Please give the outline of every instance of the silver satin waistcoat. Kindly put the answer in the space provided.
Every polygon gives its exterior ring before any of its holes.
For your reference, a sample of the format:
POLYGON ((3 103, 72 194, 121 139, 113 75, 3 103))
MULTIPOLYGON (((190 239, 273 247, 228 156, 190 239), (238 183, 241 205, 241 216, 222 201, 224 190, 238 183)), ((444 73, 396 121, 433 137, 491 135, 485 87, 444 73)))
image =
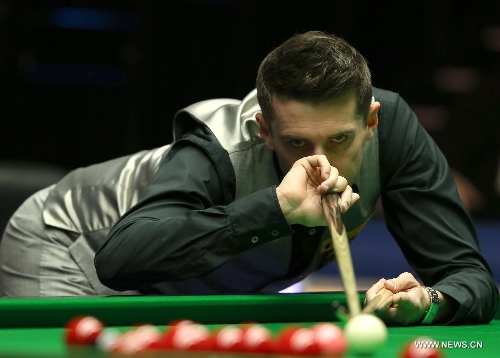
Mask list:
MULTIPOLYGON (((46 224, 83 235, 94 253, 103 243, 109 230, 128 209, 136 203, 150 181, 162 159, 170 148, 170 144, 162 147, 115 159, 71 172, 54 187, 46 201, 42 217, 46 224)), ((279 184, 279 179, 273 165, 273 153, 265 145, 259 134, 255 114, 260 111, 255 89, 242 101, 231 99, 216 99, 199 102, 183 109, 196 120, 206 124, 228 152, 236 174, 236 198, 241 198, 264 188, 279 184)), ((283 237, 250 250, 230 260, 203 278, 156 285, 165 294, 229 293, 232 287, 240 287, 243 281, 252 292, 276 292, 298 281, 319 268, 324 259, 325 247, 318 247, 316 256, 308 268, 298 277, 282 280, 288 269, 291 250, 291 237, 283 237)), ((361 199, 343 217, 350 238, 355 236, 372 214, 380 192, 378 138, 376 132, 374 137, 365 144, 363 160, 360 172, 355 182, 360 188, 361 199)), ((178 114, 174 121, 174 141, 183 135, 178 114)), ((324 241, 329 242, 326 235, 324 241)))

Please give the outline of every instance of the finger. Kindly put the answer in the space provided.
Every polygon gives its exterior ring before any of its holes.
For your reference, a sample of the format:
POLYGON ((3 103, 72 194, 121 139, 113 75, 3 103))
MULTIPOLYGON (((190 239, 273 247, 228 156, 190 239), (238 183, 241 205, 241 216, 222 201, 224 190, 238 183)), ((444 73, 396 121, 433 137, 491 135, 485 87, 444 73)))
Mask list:
POLYGON ((331 176, 331 169, 332 167, 329 162, 326 156, 324 155, 312 155, 314 156, 310 156, 303 158, 307 161, 309 165, 316 168, 320 168, 320 174, 321 178, 323 181, 327 179, 331 176))
POLYGON ((303 158, 296 162, 296 166, 301 166, 305 171, 309 180, 315 185, 315 186, 320 187, 322 183, 321 174, 319 168, 311 164, 307 157, 303 158))
POLYGON ((385 288, 385 292, 379 297, 381 297, 380 302, 376 305, 375 310, 375 312, 384 312, 391 308, 393 305, 393 295, 391 291, 386 289, 385 288))
POLYGON ((406 292, 399 292, 393 295, 393 300, 392 300, 394 305, 401 308, 402 311, 406 311, 407 312, 411 309, 414 313, 417 312, 425 312, 425 309, 420 308, 420 306, 415 302, 415 298, 410 293, 406 292))
POLYGON ((421 321, 424 314, 428 307, 427 306, 423 306, 416 302, 415 295, 409 292, 400 292, 393 295, 393 306, 383 313, 386 314, 386 312, 392 321, 401 325, 406 325, 421 321))
POLYGON ((341 209, 343 213, 347 211, 351 205, 352 201, 353 190, 352 189, 349 185, 347 185, 345 190, 341 193, 340 197, 341 201, 340 203, 341 209))
POLYGON ((396 306, 392 306, 383 311, 377 311, 375 312, 377 316, 381 318, 387 325, 392 325, 396 324, 397 325, 401 321, 399 317, 400 315, 400 309, 396 306))
POLYGON ((376 295, 364 308, 362 312, 367 313, 379 312, 387 310, 392 304, 392 299, 393 293, 385 287, 378 291, 376 295))
POLYGON ((380 280, 375 283, 375 284, 366 291, 366 298, 367 302, 371 301, 377 294, 380 290, 384 288, 385 283, 386 279, 382 278, 380 280))
POLYGON ((406 305, 410 299, 410 297, 408 293, 404 292, 399 292, 394 294, 393 299, 394 304, 396 304, 402 306, 406 305))
POLYGON ((324 181, 318 189, 321 194, 341 193, 347 188, 348 184, 347 180, 343 177, 339 175, 338 169, 334 167, 331 167, 330 176, 327 180, 324 181))
POLYGON ((331 191, 334 192, 338 192, 338 193, 342 192, 347 189, 348 184, 347 179, 342 176, 338 175, 338 171, 336 168, 332 167, 333 168, 334 168, 337 173, 337 177, 335 181, 333 183, 331 191))
POLYGON ((297 164, 302 166, 306 172, 309 178, 315 186, 317 186, 321 193, 326 193, 328 190, 328 183, 323 182, 332 175, 331 170, 331 166, 326 156, 322 155, 315 155, 311 156, 305 157, 296 162, 297 164))
POLYGON ((407 272, 405 272, 401 274, 396 278, 390 279, 386 281, 385 286, 387 288, 393 292, 394 293, 409 289, 418 285, 419 285, 413 275, 407 272))
POLYGON ((388 289, 394 293, 397 293, 398 291, 398 287, 397 278, 393 278, 386 281, 385 286, 388 289))
POLYGON ((318 158, 318 162, 320 163, 321 173, 321 179, 324 181, 333 176, 337 176, 338 175, 338 171, 336 168, 332 167, 327 158, 325 155, 319 155, 318 158))
POLYGON ((339 190, 335 190, 336 183, 338 182, 339 178, 341 178, 339 175, 338 169, 332 166, 330 166, 329 175, 327 179, 322 182, 320 187, 318 188, 321 194, 324 194, 336 192, 340 192, 339 190))

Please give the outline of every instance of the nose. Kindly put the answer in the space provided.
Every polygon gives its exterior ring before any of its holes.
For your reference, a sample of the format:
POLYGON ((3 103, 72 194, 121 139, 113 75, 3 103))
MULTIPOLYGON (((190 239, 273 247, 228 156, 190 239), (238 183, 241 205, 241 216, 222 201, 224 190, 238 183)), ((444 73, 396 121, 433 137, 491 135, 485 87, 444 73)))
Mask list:
POLYGON ((322 146, 315 146, 314 149, 314 153, 312 154, 317 155, 326 155, 326 152, 322 146))

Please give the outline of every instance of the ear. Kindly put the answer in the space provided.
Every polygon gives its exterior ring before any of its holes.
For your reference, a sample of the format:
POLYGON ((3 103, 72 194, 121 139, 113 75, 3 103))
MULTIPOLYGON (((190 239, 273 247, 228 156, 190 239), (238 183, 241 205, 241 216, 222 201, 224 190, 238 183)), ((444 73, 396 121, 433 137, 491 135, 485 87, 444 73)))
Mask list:
POLYGON ((366 124, 366 131, 365 140, 367 141, 371 139, 374 135, 375 130, 378 125, 378 112, 380 108, 380 102, 373 102, 370 106, 368 114, 368 116, 366 124))
POLYGON ((272 139, 271 130, 269 125, 260 111, 255 116, 257 122, 259 127, 259 133, 261 137, 265 142, 267 147, 272 150, 274 150, 274 147, 272 139))

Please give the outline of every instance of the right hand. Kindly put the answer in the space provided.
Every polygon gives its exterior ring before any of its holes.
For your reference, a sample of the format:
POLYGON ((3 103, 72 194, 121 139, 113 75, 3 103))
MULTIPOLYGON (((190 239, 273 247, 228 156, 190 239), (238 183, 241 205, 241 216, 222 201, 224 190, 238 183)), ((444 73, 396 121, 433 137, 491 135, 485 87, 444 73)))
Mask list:
POLYGON ((276 190, 279 202, 282 210, 289 224, 301 224, 308 227, 319 226, 327 226, 328 224, 321 205, 321 196, 334 193, 339 193, 341 201, 341 206, 342 212, 346 211, 359 199, 359 195, 353 192, 346 179, 340 175, 336 168, 331 166, 325 155, 314 155, 298 159, 279 185, 276 190))

